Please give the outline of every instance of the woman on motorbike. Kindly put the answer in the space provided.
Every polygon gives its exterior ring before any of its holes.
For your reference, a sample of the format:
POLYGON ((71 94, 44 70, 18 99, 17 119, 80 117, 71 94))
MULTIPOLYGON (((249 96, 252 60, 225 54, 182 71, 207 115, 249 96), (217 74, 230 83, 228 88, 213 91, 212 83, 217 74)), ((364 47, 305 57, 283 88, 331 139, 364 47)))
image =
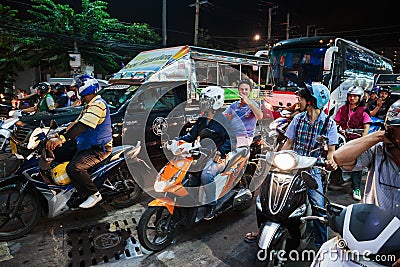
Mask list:
MULTIPOLYGON (((364 91, 361 87, 357 86, 351 86, 347 92, 347 99, 346 103, 339 108, 334 119, 336 122, 345 133, 346 141, 352 140, 368 134, 371 121, 367 108, 362 100, 363 99, 364 91), (358 133, 350 132, 347 130, 362 130, 362 134, 358 133)), ((352 188, 353 190, 352 195, 354 200, 361 200, 361 189, 362 170, 349 172, 352 180, 352 188)))
POLYGON ((226 165, 226 156, 231 150, 231 141, 229 133, 233 133, 230 126, 230 122, 222 112, 222 108, 224 104, 224 90, 218 86, 208 86, 202 90, 200 102, 200 109, 202 116, 198 118, 195 124, 192 128, 189 133, 179 138, 179 139, 187 142, 194 142, 199 136, 201 140, 208 138, 212 140, 214 144, 212 144, 217 150, 214 157, 211 157, 207 162, 200 178, 203 185, 207 185, 207 189, 205 190, 206 198, 206 202, 209 206, 203 219, 210 220, 214 217, 216 201, 216 188, 214 182, 214 177, 224 169, 226 165), (205 137, 201 134, 207 128, 209 133, 205 137))

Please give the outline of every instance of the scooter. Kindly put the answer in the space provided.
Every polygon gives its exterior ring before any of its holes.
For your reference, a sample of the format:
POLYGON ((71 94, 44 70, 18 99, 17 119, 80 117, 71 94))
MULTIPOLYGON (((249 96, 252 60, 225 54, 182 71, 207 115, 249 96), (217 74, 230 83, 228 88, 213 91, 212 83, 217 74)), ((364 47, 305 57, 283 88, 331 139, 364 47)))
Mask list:
MULTIPOLYGON (((322 245, 310 266, 314 267, 343 266, 392 266, 393 262, 400 258, 400 219, 372 204, 359 203, 350 205, 346 207, 332 202, 325 196, 327 203, 325 208, 321 209, 325 216, 306 216, 302 218, 303 221, 310 220, 318 220, 326 224, 335 232, 339 235, 329 240, 322 245)), ((303 179, 308 181, 307 184, 310 188, 318 189, 318 186, 310 174, 304 172, 303 179)))
MULTIPOLYGON (((211 154, 205 153, 198 139, 193 143, 188 143, 181 140, 170 140, 165 147, 174 155, 165 166, 159 172, 154 185, 154 191, 160 193, 160 196, 149 203, 147 208, 142 215, 137 226, 138 237, 141 245, 146 249, 152 251, 159 251, 169 246, 173 241, 181 226, 191 228, 204 219, 204 215, 207 206, 204 200, 204 186, 198 187, 202 167, 198 167, 201 161, 209 158, 211 154)), ((232 210, 242 211, 250 207, 253 195, 248 188, 249 186, 246 180, 243 176, 249 157, 249 147, 238 147, 235 151, 228 153, 228 158, 225 169, 214 178, 216 189, 217 202, 214 216, 217 216, 227 211, 232 210)))
MULTIPOLYGON (((312 229, 310 224, 300 220, 301 216, 312 215, 312 207, 308 200, 307 185, 302 178, 302 173, 308 170, 318 169, 321 173, 325 184, 329 183, 329 178, 330 172, 324 168, 323 159, 305 156, 301 156, 295 152, 290 150, 284 150, 277 152, 269 152, 265 155, 261 155, 261 160, 265 161, 272 166, 263 183, 260 188, 260 192, 256 200, 256 206, 257 220, 259 224, 258 250, 255 264, 258 266, 283 266, 284 260, 279 257, 281 252, 287 249, 288 240, 295 237, 290 234, 295 227, 298 227, 300 231, 300 242, 297 244, 292 243, 290 247, 297 246, 291 249, 303 250, 311 240, 312 236, 312 229)), ((327 137, 320 136, 317 141, 321 143, 321 149, 325 147, 327 137)))
MULTIPOLYGON (((46 133, 43 132, 31 137, 38 139, 34 143, 32 151, 27 157, 22 158, 20 165, 13 174, 0 180, 0 242, 18 238, 30 232, 37 223, 44 211, 49 219, 64 213, 70 209, 66 203, 76 191, 65 170, 68 162, 52 162, 48 171, 41 170, 38 165, 51 131, 46 133)), ((137 202, 143 190, 135 183, 143 177, 133 177, 128 168, 136 164, 142 169, 146 164, 136 156, 140 153, 140 142, 135 146, 129 145, 114 147, 110 156, 100 163, 92 167, 89 172, 92 179, 103 196, 102 202, 108 202, 118 208, 125 208, 137 202)), ((51 120, 50 129, 54 130, 59 126, 51 120)))

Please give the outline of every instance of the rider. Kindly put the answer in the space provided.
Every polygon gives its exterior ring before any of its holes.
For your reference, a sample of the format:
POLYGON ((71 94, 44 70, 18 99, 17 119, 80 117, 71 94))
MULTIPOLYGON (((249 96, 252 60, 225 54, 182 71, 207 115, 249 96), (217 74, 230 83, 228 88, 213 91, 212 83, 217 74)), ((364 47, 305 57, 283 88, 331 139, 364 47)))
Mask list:
POLYGON ((211 157, 207 162, 204 169, 201 174, 200 178, 203 185, 208 185, 205 191, 206 197, 206 202, 209 205, 205 214, 204 219, 209 220, 214 217, 216 201, 216 187, 214 183, 214 178, 226 167, 226 159, 227 153, 231 151, 231 143, 229 135, 230 131, 230 123, 226 116, 222 112, 222 108, 224 104, 224 90, 218 86, 208 86, 201 91, 200 110, 203 114, 198 119, 188 134, 180 137, 179 139, 188 142, 194 142, 199 136, 201 139, 209 138, 214 142, 213 146, 215 146, 217 150, 214 157, 211 157), (210 130, 211 134, 206 136, 201 136, 201 132, 205 129, 210 130))
POLYGON ((53 91, 55 99, 56 107, 57 108, 67 107, 70 106, 70 100, 65 91, 66 91, 64 85, 60 83, 58 83, 54 85, 53 91))
POLYGON ((378 90, 378 93, 379 97, 376 101, 372 102, 369 106, 370 114, 372 117, 376 117, 380 119, 385 120, 385 117, 388 110, 391 105, 394 102, 390 97, 392 91, 390 87, 391 86, 380 86, 378 90))
POLYGON ((361 170, 365 167, 368 167, 369 171, 366 182, 364 197, 364 202, 374 204, 382 208, 400 219, 400 160, 400 100, 397 100, 388 111, 385 122, 385 130, 375 132, 363 137, 350 141, 334 152, 334 159, 339 166, 346 170, 361 170))
MULTIPOLYGON (((334 119, 341 128, 345 133, 346 141, 349 141, 358 138, 358 137, 367 135, 370 127, 371 119, 367 112, 363 99, 364 91, 361 87, 357 86, 351 86, 347 92, 347 99, 346 103, 339 108, 334 119), (362 134, 356 133, 346 132, 347 129, 354 129, 363 130, 362 134)), ((358 171, 354 171, 350 172, 351 177, 352 179, 353 197, 356 200, 361 200, 361 193, 360 188, 362 176, 362 170, 358 171)))
POLYGON ((257 121, 263 119, 263 114, 261 110, 255 101, 249 98, 251 91, 253 87, 251 81, 247 79, 245 79, 240 81, 239 80, 238 89, 240 100, 234 102, 226 109, 224 113, 231 121, 233 129, 236 132, 237 146, 243 146, 241 145, 249 146, 252 142, 257 121))
MULTIPOLYGON (((336 165, 332 157, 335 150, 335 146, 338 142, 338 138, 336 124, 333 119, 327 116, 322 110, 329 101, 330 93, 326 86, 318 83, 314 83, 300 90, 296 93, 298 97, 301 113, 295 116, 289 125, 285 135, 287 139, 281 150, 292 150, 301 155, 316 157, 321 157, 323 152, 317 145, 316 138, 321 135, 325 135, 328 139, 327 166, 331 169, 336 169, 336 165)), ((314 224, 315 247, 319 248, 328 238, 327 226, 317 220, 314 224)), ((309 199, 312 206, 316 206, 324 207, 324 198, 314 190, 309 189, 308 192, 309 199)), ((313 175, 318 184, 318 191, 323 193, 323 183, 320 171, 314 171, 313 175)), ((314 210, 317 216, 321 214, 314 210)))
POLYGON ((75 122, 68 126, 66 131, 57 137, 51 139, 47 142, 46 149, 53 150, 59 145, 71 139, 76 139, 77 151, 67 166, 67 173, 78 192, 78 196, 72 197, 67 205, 71 208, 90 208, 97 204, 102 198, 96 186, 91 179, 89 174, 88 169, 107 158, 110 154, 112 150, 112 135, 110 113, 107 103, 97 93, 100 88, 98 81, 90 76, 86 75, 80 75, 75 78, 79 94, 86 104, 83 110, 75 122))
POLYGON ((33 86, 33 88, 39 96, 39 101, 35 106, 24 109, 25 112, 46 111, 55 109, 55 102, 53 98, 50 93, 50 84, 46 82, 41 82, 33 86))

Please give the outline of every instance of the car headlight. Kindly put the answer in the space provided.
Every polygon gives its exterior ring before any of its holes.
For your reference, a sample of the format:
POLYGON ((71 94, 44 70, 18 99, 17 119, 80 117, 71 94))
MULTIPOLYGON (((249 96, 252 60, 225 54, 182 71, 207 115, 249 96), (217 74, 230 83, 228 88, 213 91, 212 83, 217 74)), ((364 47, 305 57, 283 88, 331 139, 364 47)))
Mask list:
POLYGON ((289 152, 284 152, 282 153, 278 152, 275 156, 273 162, 274 165, 278 168, 282 170, 289 170, 295 168, 297 165, 297 161, 296 156, 289 152))

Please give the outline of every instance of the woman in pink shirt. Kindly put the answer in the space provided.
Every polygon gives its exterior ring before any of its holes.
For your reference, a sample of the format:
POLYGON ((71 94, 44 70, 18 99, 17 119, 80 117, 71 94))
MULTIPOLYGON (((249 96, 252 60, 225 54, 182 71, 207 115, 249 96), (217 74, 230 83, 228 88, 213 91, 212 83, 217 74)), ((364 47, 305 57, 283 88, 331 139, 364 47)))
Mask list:
MULTIPOLYGON (((346 103, 339 108, 334 119, 336 122, 345 133, 346 141, 348 141, 367 135, 370 127, 371 119, 368 113, 368 110, 364 103, 363 99, 364 91, 362 87, 356 86, 351 86, 347 92, 347 99, 346 103)), ((352 181, 353 197, 356 200, 361 200, 361 192, 360 188, 362 176, 362 170, 360 171, 354 171, 350 172, 352 181)))

